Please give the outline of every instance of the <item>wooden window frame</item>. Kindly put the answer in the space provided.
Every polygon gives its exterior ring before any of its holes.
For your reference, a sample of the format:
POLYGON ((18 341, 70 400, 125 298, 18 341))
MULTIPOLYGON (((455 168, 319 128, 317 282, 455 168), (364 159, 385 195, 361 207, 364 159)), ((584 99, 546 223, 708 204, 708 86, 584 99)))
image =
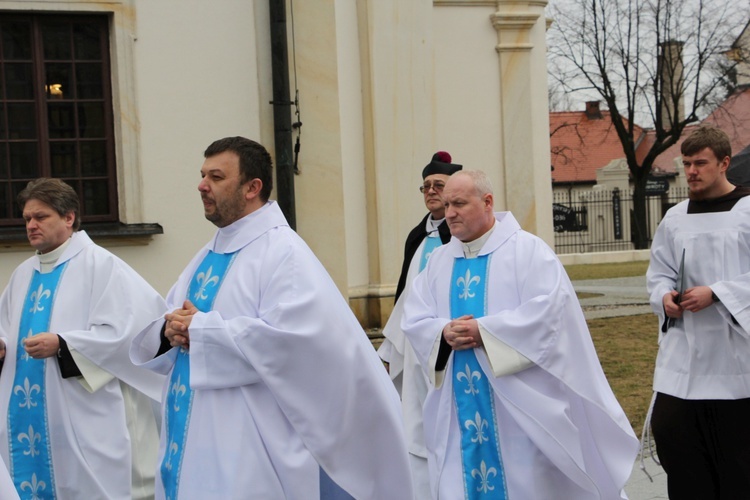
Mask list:
MULTIPOLYGON (((0 19, 4 22, 15 20, 29 23, 32 41, 32 59, 23 61, 32 65, 33 99, 35 109, 38 175, 31 175, 27 178, 12 179, 9 150, 4 151, 7 161, 7 177, 0 180, 0 188, 6 190, 6 205, 4 211, 11 216, 0 219, 0 228, 24 226, 15 199, 19 184, 40 176, 52 176, 51 145, 65 143, 74 144, 77 152, 76 156, 75 175, 60 177, 75 188, 81 200, 81 219, 83 223, 111 223, 119 221, 118 208, 118 175, 115 148, 114 115, 111 76, 109 16, 104 14, 29 13, 1 12, 0 19), (72 54, 71 59, 45 60, 43 41, 44 25, 51 21, 65 23, 83 23, 95 27, 99 35, 101 58, 93 61, 101 64, 101 97, 93 99, 82 98, 77 95, 73 98, 60 100, 49 98, 45 89, 45 65, 51 61, 70 64, 72 68, 83 61, 72 54), (80 136, 78 121, 78 111, 80 104, 88 102, 101 102, 103 106, 103 136, 96 139, 105 143, 106 172, 104 176, 84 177, 81 167, 80 147, 89 140, 80 136), (73 139, 50 138, 48 103, 68 102, 73 105, 75 133, 73 139), (86 214, 86 194, 84 190, 84 182, 91 179, 106 180, 107 200, 106 213, 96 215, 86 214)), ((0 137, 0 141, 10 145, 13 141, 8 130, 8 137, 0 137)), ((0 96, 3 103, 26 102, 32 101, 8 101, 4 92, 0 96)), ((76 86, 75 71, 71 72, 71 83, 76 86)), ((6 62, 4 55, 0 50, 0 61, 4 66, 6 62)), ((7 105, 0 112, 7 114, 7 105)), ((68 41, 73 42, 72 35, 68 41)))

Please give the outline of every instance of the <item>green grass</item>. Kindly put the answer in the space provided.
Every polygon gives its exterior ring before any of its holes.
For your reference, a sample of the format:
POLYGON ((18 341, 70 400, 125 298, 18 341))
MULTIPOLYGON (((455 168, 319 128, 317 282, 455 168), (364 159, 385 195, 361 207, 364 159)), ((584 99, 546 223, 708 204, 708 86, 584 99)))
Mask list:
MULTIPOLYGON (((656 355, 658 350, 657 337, 658 326, 656 317, 652 314, 617 317, 591 320, 587 322, 603 369, 615 395, 625 412, 636 433, 640 434, 652 394, 652 382, 656 355)), ((639 276, 644 275, 648 266, 648 260, 622 263, 579 265, 565 266, 571 280, 598 279, 639 276)))
POLYGON ((657 340, 658 322, 654 314, 597 319, 588 321, 589 328, 603 369, 614 393, 626 414, 637 435, 640 434, 652 394, 652 383, 656 354, 658 349, 657 340))
POLYGON ((636 261, 632 262, 599 264, 589 264, 565 266, 566 271, 571 280, 579 280, 598 279, 639 276, 645 275, 648 265, 648 261, 636 261))

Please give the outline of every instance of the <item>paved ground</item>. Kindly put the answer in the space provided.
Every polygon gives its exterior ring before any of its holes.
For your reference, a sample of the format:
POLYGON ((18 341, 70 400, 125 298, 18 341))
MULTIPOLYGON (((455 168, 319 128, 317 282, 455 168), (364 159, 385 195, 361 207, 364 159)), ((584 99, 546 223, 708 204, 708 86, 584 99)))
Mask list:
MULTIPOLYGON (((646 287, 645 276, 638 277, 595 280, 583 280, 573 282, 574 287, 578 293, 591 294, 595 296, 580 299, 586 318, 590 319, 651 313, 646 287)), ((630 500, 644 500, 667 499, 666 475, 661 467, 652 460, 648 454, 644 464, 645 469, 650 475, 652 479, 640 469, 640 461, 636 461, 630 478, 625 488, 630 500)), ((641 428, 636 430, 640 438, 641 428)))
POLYGON ((651 313, 646 287, 645 276, 636 277, 574 281, 573 285, 577 292, 596 295, 588 298, 582 298, 580 302, 587 319, 593 319, 618 316, 622 316, 651 313))

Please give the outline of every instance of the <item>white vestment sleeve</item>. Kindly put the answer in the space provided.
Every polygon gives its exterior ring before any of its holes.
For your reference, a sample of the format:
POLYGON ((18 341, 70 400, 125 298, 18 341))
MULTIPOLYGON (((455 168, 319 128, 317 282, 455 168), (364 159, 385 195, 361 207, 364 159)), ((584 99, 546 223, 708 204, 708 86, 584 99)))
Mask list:
POLYGON ((668 225, 663 222, 657 227, 652 244, 649 266, 647 272, 647 285, 651 307, 659 319, 659 324, 663 325, 666 320, 663 302, 663 297, 675 289, 679 267, 673 245, 674 238, 669 233, 668 225))
POLYGON ((524 356, 504 342, 493 335, 483 327, 481 323, 477 323, 487 357, 493 371, 494 376, 497 377, 514 374, 533 366, 533 362, 524 356))
POLYGON ((434 387, 441 387, 444 370, 438 372, 435 368, 443 329, 450 321, 449 319, 437 317, 434 311, 437 311, 436 300, 430 286, 431 268, 428 262, 426 269, 415 278, 404 305, 404 312, 400 328, 405 332, 429 381, 434 387))
MULTIPOLYGON (((71 351, 75 350, 78 355, 86 358, 89 362, 144 393, 156 401, 160 400, 163 379, 148 371, 135 367, 130 360, 128 353, 132 339, 145 326, 148 319, 164 313, 165 302, 147 282, 120 260, 107 252, 94 249, 75 269, 71 268, 67 272, 75 271, 82 274, 77 282, 90 284, 90 295, 84 299, 88 302, 88 317, 85 329, 55 331, 64 338, 71 351)), ((61 296, 76 292, 60 289, 61 296)), ((60 316, 64 325, 65 311, 59 311, 60 316)), ((62 285, 66 285, 71 281, 65 281, 62 285)))
MULTIPOLYGON (((336 483, 356 498, 398 498, 411 483, 398 395, 372 345, 327 272, 300 238, 293 231, 282 230, 263 248, 259 243, 254 254, 239 254, 232 266, 246 266, 241 272, 255 274, 255 284, 247 293, 258 294, 244 307, 236 306, 237 316, 224 318, 216 311, 194 315, 190 327, 190 357, 191 385, 196 388, 219 387, 228 383, 250 384, 260 381, 269 389, 281 410, 315 460, 336 483), (393 480, 383 481, 382 473, 392 475, 393 480)), ((242 286, 242 281, 226 281, 221 287, 242 286)))
POLYGON ((99 367, 90 361, 84 356, 71 349, 70 353, 82 376, 78 378, 78 382, 89 392, 92 393, 102 388, 110 381, 114 379, 114 376, 105 370, 99 367))
POLYGON ((726 320, 732 329, 739 334, 746 337, 750 336, 750 272, 737 277, 730 281, 721 281, 710 285, 712 290, 721 301, 716 306, 719 312, 726 320))
POLYGON ((222 389, 242 386, 256 383, 260 380, 260 376, 234 341, 235 337, 242 336, 246 332, 259 328, 260 319, 239 316, 225 321, 217 311, 210 311, 206 313, 198 313, 193 317, 190 327, 191 343, 189 360, 190 358, 191 388, 196 389, 222 389))

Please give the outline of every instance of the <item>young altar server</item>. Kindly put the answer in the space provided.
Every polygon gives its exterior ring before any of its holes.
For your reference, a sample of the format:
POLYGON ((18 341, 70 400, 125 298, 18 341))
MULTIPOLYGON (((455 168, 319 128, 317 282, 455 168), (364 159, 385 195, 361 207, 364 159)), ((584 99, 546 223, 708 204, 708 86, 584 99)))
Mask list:
POLYGON ((699 126, 681 145, 682 159, 690 197, 670 209, 658 227, 653 241, 647 278, 651 304, 660 321, 659 346, 653 384, 655 395, 651 424, 659 458, 667 476, 669 498, 674 500, 698 498, 745 498, 750 487, 750 293, 750 188, 734 186, 725 178, 731 155, 730 141, 726 133, 712 126, 699 126))

